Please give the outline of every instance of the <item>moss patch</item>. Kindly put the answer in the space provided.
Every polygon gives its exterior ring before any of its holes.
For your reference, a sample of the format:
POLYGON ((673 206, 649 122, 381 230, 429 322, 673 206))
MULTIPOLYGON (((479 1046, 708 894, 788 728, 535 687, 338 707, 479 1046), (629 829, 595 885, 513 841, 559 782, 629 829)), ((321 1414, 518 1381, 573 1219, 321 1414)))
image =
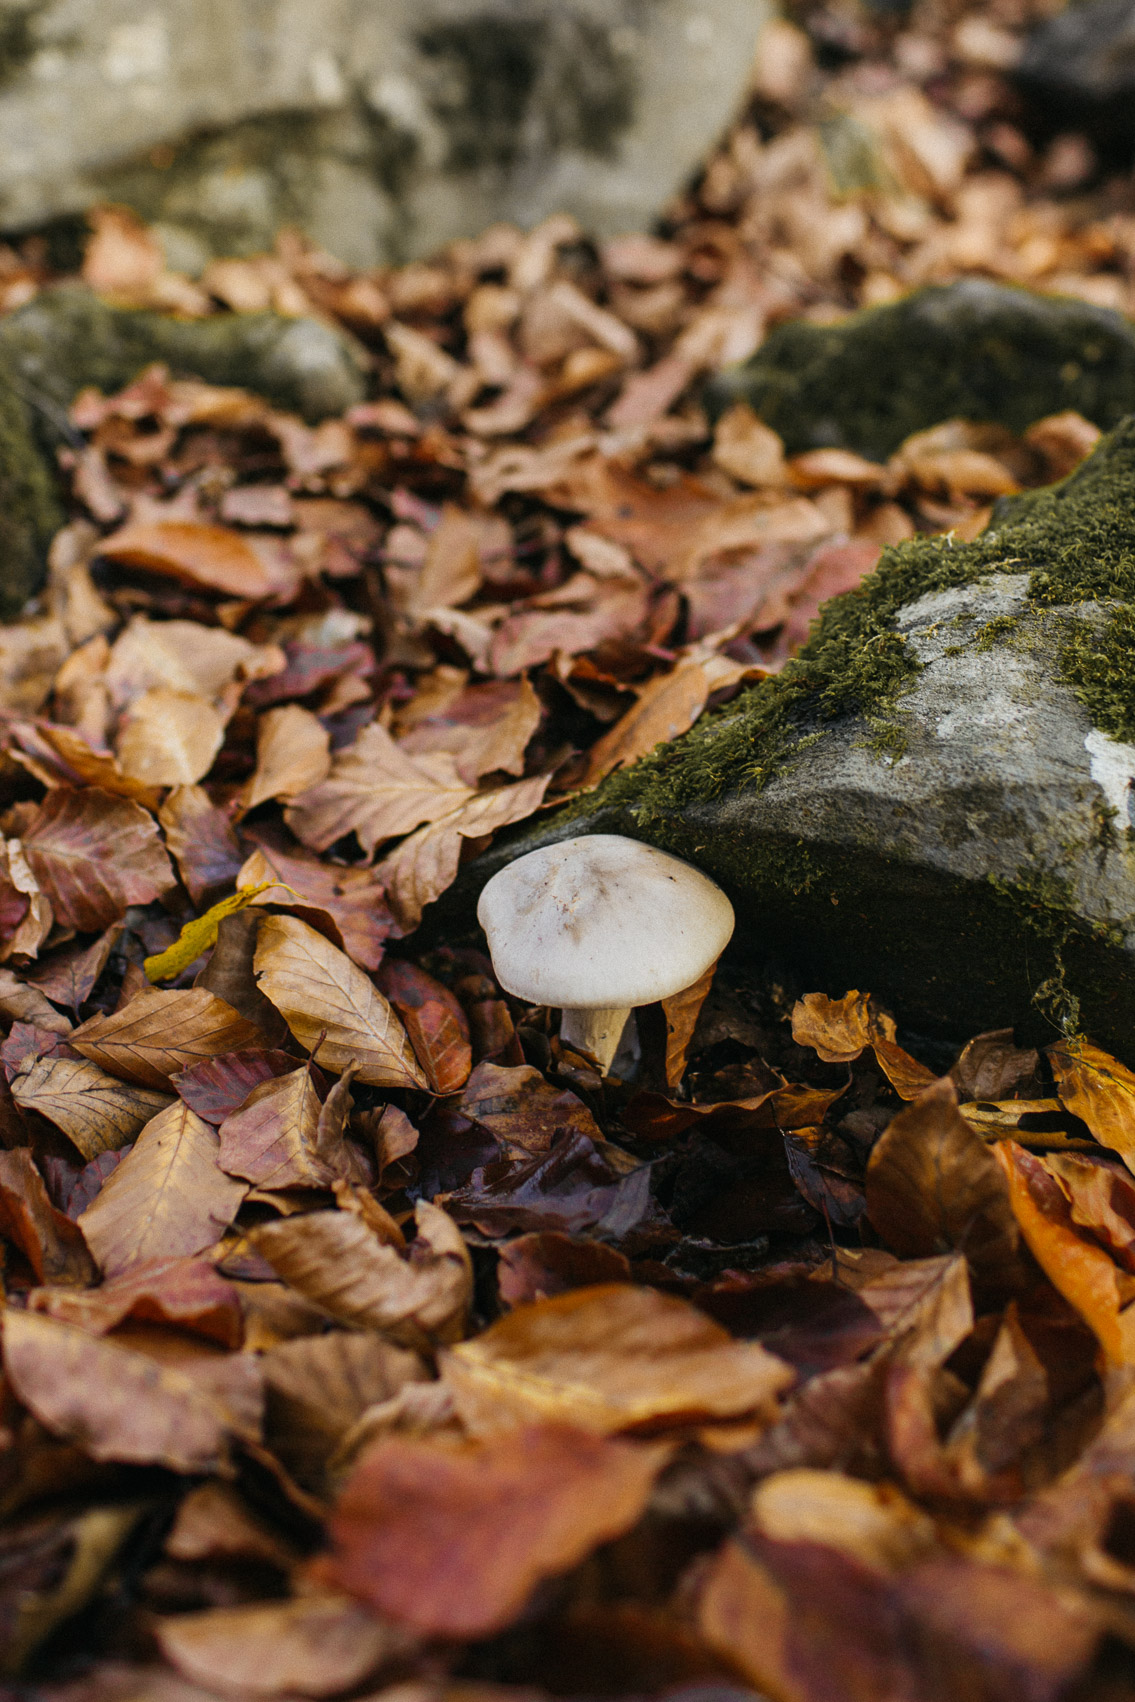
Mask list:
POLYGON ((742 398, 783 437, 790 452, 834 444, 885 460, 906 437, 950 417, 997 422, 1019 432, 1045 415, 1072 408, 1107 429, 1135 408, 1135 329, 1121 314, 1076 300, 1039 294, 977 278, 923 289, 898 302, 859 312, 838 325, 818 326, 799 320, 776 327, 750 363, 711 382, 705 395, 712 412, 742 398))
POLYGON ((52 537, 65 518, 51 469, 36 441, 24 401, 17 391, 0 378, 0 620, 16 619, 26 601, 42 584, 46 553, 52 537))

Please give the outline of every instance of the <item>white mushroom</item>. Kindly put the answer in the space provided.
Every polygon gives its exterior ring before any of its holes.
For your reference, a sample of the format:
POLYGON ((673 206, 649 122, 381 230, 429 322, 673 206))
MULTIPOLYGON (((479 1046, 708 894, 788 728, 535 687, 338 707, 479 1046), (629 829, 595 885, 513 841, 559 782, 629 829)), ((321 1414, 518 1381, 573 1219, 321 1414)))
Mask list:
POLYGON ((686 862, 640 842, 619 835, 597 834, 567 840, 529 853, 498 872, 483 888, 477 912, 501 986, 521 999, 562 1009, 561 1037, 571 1048, 591 1054, 607 1072, 632 1009, 670 996, 695 982, 721 953, 733 933, 734 913, 729 900, 713 881, 686 862))

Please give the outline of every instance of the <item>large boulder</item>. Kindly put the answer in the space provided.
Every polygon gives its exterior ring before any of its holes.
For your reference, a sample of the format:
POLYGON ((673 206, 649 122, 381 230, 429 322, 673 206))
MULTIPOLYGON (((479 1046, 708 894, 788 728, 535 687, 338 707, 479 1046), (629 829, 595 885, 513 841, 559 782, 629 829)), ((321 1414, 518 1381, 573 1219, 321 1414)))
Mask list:
POLYGON ((891 549, 859 590, 833 600, 799 658, 676 741, 470 865, 459 896, 463 903, 499 863, 541 842, 587 831, 624 831, 691 859, 723 883, 739 911, 735 949, 753 959, 778 959, 814 987, 868 987, 926 1032, 962 1033, 1015 1021, 1037 1039, 1079 1025, 1135 1063, 1135 844, 1130 787, 1135 771, 1135 424, 1123 422, 1084 465, 1058 486, 1009 500, 975 543, 923 538, 891 549))
POLYGON ((527 225, 556 210, 569 210, 600 234, 644 227, 702 160, 741 100, 767 0, 478 0, 138 0, 3 0, 0 34, 0 228, 26 227, 82 211, 97 199, 122 199, 163 227, 177 264, 269 247, 282 224, 298 224, 333 253, 357 266, 413 257, 504 217, 527 225))
POLYGON ((883 461, 910 435, 951 417, 1000 423, 1018 432, 1048 414, 1073 408, 1106 430, 1135 408, 1135 326, 1116 311, 1087 303, 976 278, 924 288, 894 303, 863 310, 832 326, 796 320, 777 326, 749 362, 712 380, 706 391, 711 411, 719 412, 733 400, 745 400, 795 451, 839 445, 883 461))
POLYGON ((1088 132, 1106 155, 1128 163, 1135 154, 1135 7, 1130 0, 1082 0, 1037 23, 1029 36, 1014 76, 1027 101, 1030 128, 1046 136, 1062 129, 1088 132))

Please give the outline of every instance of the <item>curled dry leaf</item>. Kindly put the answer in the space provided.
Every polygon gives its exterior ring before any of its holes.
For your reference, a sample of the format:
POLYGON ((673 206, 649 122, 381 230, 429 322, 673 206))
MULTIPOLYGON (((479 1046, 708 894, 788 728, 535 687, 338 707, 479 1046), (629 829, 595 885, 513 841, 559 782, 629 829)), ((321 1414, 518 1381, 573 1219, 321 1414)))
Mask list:
POLYGON ((853 990, 837 1001, 822 994, 809 994, 797 1001, 792 1013, 792 1033, 797 1045, 813 1047, 823 1061, 831 1063, 853 1062, 877 1037, 894 1042, 896 1025, 891 1017, 872 1008, 870 995, 853 990))
POLYGON ((690 986, 661 1001, 666 1028, 665 1072, 667 1085, 672 1088, 678 1086, 684 1074, 689 1050, 700 1013, 711 988, 717 967, 716 961, 690 986))
POLYGON ((279 579, 243 535, 224 527, 197 522, 167 520, 147 523, 130 523, 101 542, 99 552, 104 558, 126 566, 142 568, 228 597, 262 599, 282 588, 279 579))
POLYGON ((1081 1118, 1101 1144, 1118 1152, 1130 1169, 1135 1170, 1135 1074, 1104 1051, 1083 1040, 1061 1042, 1048 1048, 1047 1054, 1051 1062, 1061 1100, 1073 1114, 1081 1118))
POLYGON ((103 1272, 111 1277, 143 1262, 193 1255, 215 1244, 235 1216, 248 1188, 222 1172, 218 1164, 219 1139, 216 1130, 178 1099, 146 1125, 130 1153, 119 1164, 79 1221, 84 1238, 103 1272))
POLYGON ((175 1259, 138 1265, 100 1286, 80 1291, 47 1287, 32 1292, 28 1307, 97 1335, 105 1334, 127 1320, 169 1323, 232 1349, 239 1348, 243 1339, 243 1318, 236 1290, 206 1260, 197 1259, 175 1259))
POLYGON ((259 718, 257 726, 256 767, 242 794, 241 803, 244 812, 272 799, 291 800, 320 784, 327 776, 331 768, 330 736, 317 717, 300 705, 290 704, 266 710, 259 718))
POLYGON ((627 1530, 639 1519, 668 1449, 613 1440, 557 1423, 543 1423, 460 1444, 397 1436, 378 1442, 364 1454, 342 1493, 330 1521, 334 1548, 327 1570, 332 1580, 390 1618, 435 1636, 463 1638, 487 1636, 513 1622, 540 1580, 567 1571, 594 1548, 627 1530))
POLYGON ((254 1359, 236 1355, 225 1362, 225 1381, 213 1381, 173 1365, 163 1365, 146 1355, 37 1313, 8 1310, 3 1317, 3 1366, 19 1398, 51 1433, 73 1443, 96 1460, 162 1466, 179 1473, 206 1473, 224 1468, 232 1439, 256 1433, 260 1409, 260 1379, 254 1359))
POLYGON ((335 1317, 358 1327, 377 1330, 415 1347, 428 1340, 455 1341, 462 1336, 472 1294, 472 1265, 461 1234, 447 1214, 422 1200, 414 1210, 419 1235, 405 1258, 377 1235, 360 1214, 349 1211, 321 1211, 260 1226, 249 1234, 254 1246, 289 1285, 335 1317))
POLYGON ((472 1063, 469 1026, 463 1007, 451 991, 419 967, 407 961, 386 957, 377 977, 378 986, 401 1017, 417 1056, 428 1076, 431 1090, 439 1096, 457 1092, 468 1079, 472 1063))
POLYGON ((0 1233, 23 1253, 38 1282, 83 1287, 93 1279, 93 1266, 83 1238, 72 1221, 53 1206, 43 1180, 27 1147, 17 1147, 10 1151, 0 1151, 0 1233))
POLYGON ((298 1042, 313 1052, 317 1062, 338 1073, 354 1061, 359 1082, 373 1085, 424 1088, 429 1086, 399 1019, 362 970, 310 926, 292 916, 269 915, 261 925, 255 956, 255 969, 260 989, 284 1017, 298 1042))
POLYGON ((12 1096, 21 1108, 38 1112, 60 1128, 88 1161, 104 1151, 117 1150, 135 1138, 148 1121, 171 1103, 170 1094, 124 1082, 104 1072, 87 1059, 46 1056, 39 1058, 27 1073, 12 1078, 12 1096))
POLYGON ((552 776, 543 775, 471 796, 459 809, 410 835, 375 869, 404 928, 416 927, 424 908, 446 890, 456 877, 463 841, 495 832, 499 828, 524 819, 540 806, 552 776))
POLYGON ((368 1409, 391 1400, 406 1384, 424 1382, 430 1374, 419 1355, 372 1332, 336 1331, 279 1344, 261 1358, 266 1392, 265 1438, 268 1444, 302 1485, 318 1493, 325 1489, 326 1467, 345 1436, 368 1409))
POLYGON ((40 721, 36 725, 18 724, 10 733, 12 756, 51 789, 61 784, 73 788, 95 786, 112 795, 130 799, 153 810, 160 799, 160 790, 125 774, 117 758, 106 750, 94 749, 76 728, 40 721))
POLYGON ((154 787, 193 785, 207 774, 224 740, 224 720, 211 703, 201 697, 158 687, 141 694, 131 705, 122 722, 117 739, 117 755, 126 775, 154 787))
POLYGON ((1017 1232, 1002 1171, 993 1153, 959 1113, 955 1087, 948 1076, 924 1091, 920 1097, 897 1114, 871 1152, 866 1175, 867 1214, 886 1245, 905 1258, 929 1257, 947 1250, 963 1251, 975 1276, 987 1283, 1012 1283, 1016 1270, 1017 1232))
POLYGON ((53 953, 41 963, 28 981, 54 1003, 61 1004, 76 1012, 87 999, 106 966, 112 953, 122 936, 123 924, 114 922, 91 944, 70 946, 53 953))
POLYGON ((415 1642, 407 1632, 380 1620, 349 1596, 305 1595, 295 1599, 252 1603, 166 1617, 157 1624, 156 1635, 160 1650, 182 1675, 203 1687, 250 1698, 274 1698, 286 1693, 312 1698, 337 1696, 373 1676, 381 1666, 410 1652, 415 1642))
POLYGON ((415 758, 405 753, 377 721, 363 728, 353 746, 335 755, 328 778, 299 798, 286 812, 287 823, 303 843, 321 852, 353 830, 364 851, 371 855, 379 843, 448 815, 472 796, 472 789, 460 779, 452 757, 443 752, 415 758))
POLYGON ((341 1150, 320 1151, 320 1120, 324 1107, 310 1066, 305 1066, 257 1085, 238 1109, 221 1122, 219 1160, 222 1170, 265 1188, 327 1187, 337 1178, 345 1175, 347 1168, 341 1150))
POLYGON ((487 1433, 532 1419, 552 1419, 604 1432, 674 1428, 744 1415, 769 1418, 778 1396, 794 1379, 790 1367, 754 1343, 738 1341, 687 1302, 654 1290, 619 1283, 570 1291, 515 1310, 480 1334, 445 1353, 441 1374, 453 1390, 459 1415, 471 1433, 487 1433))
POLYGON ((96 931, 120 920, 130 904, 146 904, 162 896, 174 883, 173 871, 152 817, 137 804, 93 787, 80 792, 58 787, 48 793, 22 838, 28 863, 60 923, 81 931, 96 931))
POLYGON ((259 1031, 222 1000, 204 987, 178 990, 153 990, 140 993, 119 1011, 93 1017, 74 1031, 69 1040, 76 1050, 119 1078, 162 1091, 172 1075, 205 1059, 257 1044, 259 1031))
POLYGON ((1010 1141, 1003 1141, 994 1149, 1008 1180, 1011 1205, 1026 1243, 1048 1278, 1095 1334, 1109 1364, 1117 1366, 1135 1365, 1135 1280, 1119 1267, 1105 1248, 1076 1229, 1066 1193, 1042 1160, 1010 1141))
POLYGON ((71 1033, 72 1022, 54 1007, 47 997, 31 983, 18 978, 12 969, 0 967, 0 1013, 17 1022, 28 1023, 46 1031, 62 1035, 71 1033))

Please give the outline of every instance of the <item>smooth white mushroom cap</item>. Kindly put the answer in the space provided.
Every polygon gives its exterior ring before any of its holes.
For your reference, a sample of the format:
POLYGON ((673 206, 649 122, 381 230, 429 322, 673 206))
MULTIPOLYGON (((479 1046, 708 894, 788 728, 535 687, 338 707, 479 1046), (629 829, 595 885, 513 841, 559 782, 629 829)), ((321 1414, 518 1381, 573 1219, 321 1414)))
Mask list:
POLYGON ((664 998, 692 984, 716 960, 734 932, 734 913, 728 898, 712 880, 684 861, 624 836, 598 834, 574 838, 531 852, 499 871, 483 888, 477 912, 499 981, 509 992, 528 1001, 566 1009, 631 1008, 664 998))

